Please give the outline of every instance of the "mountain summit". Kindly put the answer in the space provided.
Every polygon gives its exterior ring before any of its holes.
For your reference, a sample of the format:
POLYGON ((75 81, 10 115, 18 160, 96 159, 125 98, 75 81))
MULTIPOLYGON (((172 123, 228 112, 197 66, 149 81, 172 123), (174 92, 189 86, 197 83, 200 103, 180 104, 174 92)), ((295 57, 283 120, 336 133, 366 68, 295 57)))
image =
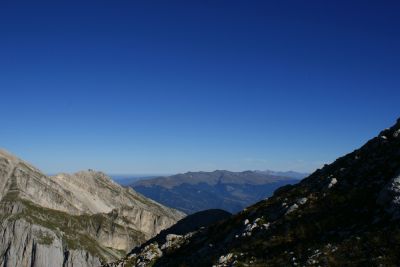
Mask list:
POLYGON ((272 197, 261 201, 226 220, 184 235, 167 238, 168 243, 162 244, 153 243, 126 257, 124 263, 134 263, 138 266, 353 266, 400 266, 400 258, 400 119, 394 126, 383 131, 360 148, 319 169, 296 185, 288 185, 277 190, 272 197))
POLYGON ((45 175, 29 164, 5 151, 0 150, 0 201, 1 221, 0 230, 2 234, 0 241, 0 266, 35 266, 39 267, 54 266, 97 266, 104 262, 120 257, 123 253, 142 243, 164 229, 174 224, 180 219, 184 217, 183 213, 166 207, 142 196, 133 190, 119 186, 103 173, 91 170, 79 172, 74 174, 61 174, 50 177, 45 175))

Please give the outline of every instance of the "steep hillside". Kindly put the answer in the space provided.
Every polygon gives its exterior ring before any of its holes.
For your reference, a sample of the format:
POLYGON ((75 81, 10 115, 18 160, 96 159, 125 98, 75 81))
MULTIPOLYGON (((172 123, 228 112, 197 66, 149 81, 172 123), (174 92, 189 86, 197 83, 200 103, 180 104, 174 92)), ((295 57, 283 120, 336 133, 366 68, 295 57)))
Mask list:
POLYGON ((156 257, 158 253, 162 253, 157 244, 162 244, 161 249, 166 249, 180 244, 180 242, 185 240, 185 237, 191 236, 194 232, 231 217, 231 214, 223 210, 213 209, 198 212, 187 216, 179 221, 174 225, 162 231, 157 235, 132 251, 128 256, 115 262, 103 265, 106 267, 117 266, 121 267, 126 266, 134 266, 136 262, 136 266, 146 265, 146 261, 132 261, 132 259, 138 260, 135 257, 131 258, 133 254, 137 253, 145 255, 152 258, 156 257))
POLYGON ((273 175, 250 171, 240 172, 233 172, 218 170, 213 172, 191 172, 169 176, 142 180, 135 183, 131 186, 138 192, 165 205, 182 211, 188 214, 203 210, 212 209, 222 209, 234 213, 239 211, 251 204, 272 195, 273 191, 281 186, 298 182, 298 180, 284 176, 273 175))
POLYGON ((162 230, 172 225, 185 215, 180 212, 163 206, 142 196, 131 189, 124 188, 116 184, 108 177, 102 173, 90 170, 71 175, 61 174, 52 177, 48 177, 32 166, 27 163, 4 151, 0 151, 0 230, 2 234, 0 241, 0 266, 97 266, 102 262, 111 260, 116 258, 155 235, 162 230))
MULTIPOLYGON (((162 231, 154 237, 141 246, 145 246, 154 242, 161 244, 165 243, 168 235, 184 235, 197 230, 202 227, 207 227, 214 223, 218 222, 231 217, 232 214, 223 210, 213 209, 212 210, 208 210, 197 212, 193 214, 189 215, 182 219, 172 226, 162 231)), ((139 250, 141 248, 135 248, 135 250, 139 250)))
POLYGON ((154 243, 131 255, 125 260, 126 266, 294 266, 400 266, 400 121, 399 119, 393 127, 382 132, 359 149, 318 170, 296 185, 283 187, 276 191, 271 198, 259 202, 229 219, 180 238, 174 238, 174 243, 167 246, 154 243))

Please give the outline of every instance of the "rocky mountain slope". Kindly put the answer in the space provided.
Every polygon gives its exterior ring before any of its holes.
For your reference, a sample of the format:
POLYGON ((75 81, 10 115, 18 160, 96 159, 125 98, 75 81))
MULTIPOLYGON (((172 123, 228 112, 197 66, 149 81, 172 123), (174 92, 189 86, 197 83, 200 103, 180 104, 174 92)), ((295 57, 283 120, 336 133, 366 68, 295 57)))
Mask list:
POLYGON ((162 231, 157 235, 132 251, 128 256, 118 261, 109 264, 105 264, 104 267, 127 266, 131 266, 135 265, 140 266, 146 266, 148 262, 157 257, 161 253, 162 253, 157 244, 163 244, 160 249, 167 249, 179 245, 183 241, 194 232, 200 229, 202 229, 232 216, 233 215, 223 210, 213 209, 198 212, 187 216, 179 221, 174 225, 162 231), (138 257, 133 258, 137 261, 132 262, 132 255, 138 253, 138 257))
MULTIPOLYGON (((173 236, 181 235, 185 235, 189 233, 197 230, 203 227, 207 227, 216 222, 221 221, 228 218, 232 216, 232 214, 223 210, 215 209, 202 211, 189 215, 182 219, 172 226, 162 231, 142 245, 143 246, 156 242, 160 244, 164 244, 167 240, 169 235, 175 235, 173 236)), ((136 251, 140 250, 140 247, 135 248, 136 251)))
POLYGON ((259 202, 227 220, 214 224, 207 228, 170 240, 167 245, 154 243, 127 257, 124 262, 114 266, 278 266, 400 266, 400 119, 394 126, 381 132, 378 136, 369 141, 362 147, 342 157, 318 170, 297 184, 283 187, 277 190, 271 198, 259 202))
POLYGON ((72 174, 61 174, 51 177, 46 176, 29 164, 0 149, 0 230, 2 234, 0 241, 0 266, 36 266, 41 267, 52 266, 98 266, 103 262, 115 259, 152 237, 162 230, 174 224, 180 219, 184 217, 183 213, 166 207, 142 196, 131 189, 121 187, 104 174, 90 170, 72 174))
POLYGON ((233 213, 237 212, 254 203, 271 195, 273 191, 281 186, 298 182, 298 180, 289 177, 251 171, 239 172, 234 172, 218 170, 213 172, 191 172, 175 175, 142 180, 132 184, 133 188, 140 193, 165 205, 182 211, 188 214, 203 210, 212 209, 222 209, 233 213))

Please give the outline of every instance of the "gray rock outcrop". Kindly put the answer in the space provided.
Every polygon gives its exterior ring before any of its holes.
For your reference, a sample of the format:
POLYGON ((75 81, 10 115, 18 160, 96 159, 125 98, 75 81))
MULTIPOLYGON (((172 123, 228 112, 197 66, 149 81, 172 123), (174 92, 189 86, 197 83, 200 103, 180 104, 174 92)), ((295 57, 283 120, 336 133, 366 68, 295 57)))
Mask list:
POLYGON ((386 211, 390 213, 395 218, 400 218, 400 175, 398 175, 391 180, 382 190, 379 195, 378 199, 378 203, 384 206, 385 206, 386 211))
POLYGON ((74 266, 98 266, 102 263, 120 257, 136 246, 141 244, 164 229, 169 227, 185 216, 183 213, 166 207, 142 196, 131 189, 121 187, 115 183, 103 173, 90 170, 71 174, 60 174, 50 177, 45 175, 29 164, 0 149, 0 230, 2 234, 0 241, 0 266, 14 267, 33 266, 41 267, 74 266))

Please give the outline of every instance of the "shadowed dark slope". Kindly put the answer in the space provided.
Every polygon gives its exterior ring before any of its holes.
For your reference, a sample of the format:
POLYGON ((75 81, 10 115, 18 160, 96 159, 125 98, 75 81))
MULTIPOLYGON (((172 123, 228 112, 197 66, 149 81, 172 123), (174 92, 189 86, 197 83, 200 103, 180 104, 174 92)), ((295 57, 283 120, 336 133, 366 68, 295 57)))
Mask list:
MULTIPOLYGON (((400 266, 400 119, 392 128, 384 130, 376 137, 367 142, 364 146, 342 157, 318 170, 298 184, 279 188, 269 200, 263 200, 226 220, 216 223, 205 229, 201 229, 191 236, 187 236, 166 247, 160 246, 161 251, 149 262, 142 256, 146 249, 126 260, 133 262, 138 261, 147 266, 298 266, 400 266)), ((152 251, 158 251, 157 245, 153 244, 152 251)))
POLYGON ((230 218, 232 214, 223 210, 216 209, 207 210, 198 212, 187 216, 179 221, 174 225, 169 228, 162 231, 156 236, 145 243, 142 247, 143 247, 151 243, 156 242, 159 244, 163 244, 166 240, 166 236, 171 234, 176 235, 184 235, 191 232, 197 230, 202 227, 207 227, 214 223, 230 218))

